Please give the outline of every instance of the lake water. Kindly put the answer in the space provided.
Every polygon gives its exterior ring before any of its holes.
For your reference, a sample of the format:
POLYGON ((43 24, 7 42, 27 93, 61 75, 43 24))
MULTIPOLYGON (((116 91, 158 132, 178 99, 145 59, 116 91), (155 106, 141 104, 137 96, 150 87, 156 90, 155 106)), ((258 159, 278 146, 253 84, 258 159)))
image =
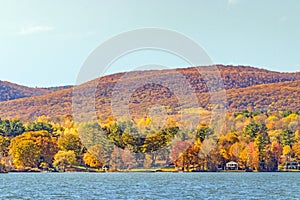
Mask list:
POLYGON ((300 199, 300 173, 11 173, 7 174, 0 174, 0 199, 42 199, 46 200, 59 199, 90 199, 111 199, 179 199, 277 199, 300 199))

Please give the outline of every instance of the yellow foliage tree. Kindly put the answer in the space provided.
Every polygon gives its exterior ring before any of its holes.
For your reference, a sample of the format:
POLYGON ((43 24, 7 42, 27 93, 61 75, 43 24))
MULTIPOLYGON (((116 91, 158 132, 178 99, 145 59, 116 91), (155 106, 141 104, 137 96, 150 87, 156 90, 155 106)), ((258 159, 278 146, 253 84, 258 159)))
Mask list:
POLYGON ((296 157, 300 160, 300 142, 297 142, 293 144, 292 149, 293 152, 296 157))
POLYGON ((245 147, 243 143, 236 142, 235 144, 234 142, 233 146, 232 144, 229 150, 229 154, 232 160, 237 161, 238 161, 239 158, 241 153, 245 147))
POLYGON ((58 168, 63 170, 64 172, 66 167, 71 166, 75 164, 76 164, 76 156, 74 151, 68 150, 70 151, 59 151, 57 152, 59 153, 55 154, 54 159, 53 166, 58 167, 58 168))
POLYGON ((99 161, 95 156, 88 152, 86 152, 83 157, 83 159, 84 163, 91 167, 99 167, 103 165, 99 162, 99 161))
POLYGON ((26 138, 25 139, 21 138, 14 138, 9 148, 10 149, 10 153, 12 157, 13 162, 16 168, 34 167, 38 166, 40 151, 38 144, 34 141, 30 139, 26 138))

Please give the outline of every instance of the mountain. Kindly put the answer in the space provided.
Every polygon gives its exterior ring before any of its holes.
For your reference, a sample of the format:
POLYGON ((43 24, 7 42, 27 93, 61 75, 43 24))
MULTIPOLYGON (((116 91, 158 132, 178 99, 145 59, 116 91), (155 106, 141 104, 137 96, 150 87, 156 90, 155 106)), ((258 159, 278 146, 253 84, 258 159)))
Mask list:
MULTIPOLYGON (((121 99, 123 98, 122 94, 114 93, 115 86, 121 85, 120 91, 129 87, 135 87, 138 82, 140 86, 131 94, 129 101, 130 114, 135 117, 142 117, 146 115, 151 107, 158 104, 164 106, 169 114, 174 115, 178 114, 180 105, 187 102, 180 102, 174 91, 181 89, 182 76, 189 84, 193 90, 201 107, 208 110, 210 109, 210 88, 205 84, 209 81, 213 84, 219 85, 223 80, 227 101, 224 105, 231 111, 242 110, 250 106, 255 109, 283 110, 287 109, 300 111, 300 72, 294 73, 282 73, 246 66, 231 66, 217 65, 222 80, 215 80, 214 72, 210 66, 163 70, 136 71, 125 73, 119 73, 101 77, 76 87, 79 90, 84 91, 87 96, 92 95, 91 90, 93 84, 97 84, 95 96, 96 102, 97 115, 103 119, 111 115, 111 101, 112 94, 121 99), (146 81, 157 76, 157 82, 149 83, 146 81), (167 83, 172 84, 172 90, 164 85, 167 83), (207 75, 205 78, 203 74, 207 75)), ((73 88, 60 89, 57 91, 49 89, 31 89, 21 95, 27 94, 28 97, 24 98, 0 102, 0 118, 11 118, 16 117, 25 120, 34 119, 38 116, 45 115, 52 117, 63 116, 67 114, 72 114, 72 98, 73 88)), ((126 105, 119 105, 121 109, 126 105)), ((2 89, 0 95, 2 97, 2 89)))
POLYGON ((23 86, 5 81, 0 81, 0 102, 17 99, 28 97, 40 96, 43 95, 71 87, 71 86, 52 87, 50 88, 35 88, 23 86))

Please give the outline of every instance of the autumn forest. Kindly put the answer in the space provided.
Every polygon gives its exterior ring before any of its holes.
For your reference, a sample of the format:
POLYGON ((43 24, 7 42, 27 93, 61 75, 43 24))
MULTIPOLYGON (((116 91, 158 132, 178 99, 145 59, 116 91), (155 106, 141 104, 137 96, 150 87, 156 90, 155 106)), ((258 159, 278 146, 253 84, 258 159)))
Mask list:
MULTIPOLYGON (((205 84, 205 79, 195 72, 196 68, 175 69, 184 75, 192 87, 200 107, 180 110, 180 105, 187 102, 180 102, 174 93, 159 84, 146 84, 134 91, 129 102, 131 118, 116 119, 113 115, 111 107, 111 100, 113 93, 113 88, 122 77, 122 73, 105 76, 79 86, 67 86, 52 88, 31 88, 6 82, 0 82, 0 171, 50 171, 54 172, 71 171, 91 171, 95 172, 152 170, 157 171, 229 171, 228 162, 237 164, 234 170, 241 171, 274 171, 299 170, 298 161, 300 161, 300 104, 299 99, 300 73, 280 73, 251 67, 218 65, 226 94, 227 102, 221 105, 213 105, 209 91, 205 84), (72 90, 77 87, 87 92, 94 82, 98 82, 95 95, 97 112, 97 117, 86 121, 75 120, 72 111, 72 90), (220 122, 223 126, 218 126, 211 122, 212 113, 216 107, 221 107, 226 111, 223 118, 220 122), (187 121, 181 120, 180 116, 186 113, 192 113, 200 116, 201 120, 192 126, 186 126, 187 121), (164 109, 167 116, 163 119, 155 115, 155 110, 148 109, 158 104, 164 109), (156 125, 163 121, 163 125, 156 125)), ((173 70, 132 72, 134 78, 122 79, 128 86, 133 85, 137 81, 143 82, 147 77, 157 74, 167 75, 174 83, 176 87, 176 76, 173 70)), ((197 70, 210 70, 206 67, 198 67, 197 70)))

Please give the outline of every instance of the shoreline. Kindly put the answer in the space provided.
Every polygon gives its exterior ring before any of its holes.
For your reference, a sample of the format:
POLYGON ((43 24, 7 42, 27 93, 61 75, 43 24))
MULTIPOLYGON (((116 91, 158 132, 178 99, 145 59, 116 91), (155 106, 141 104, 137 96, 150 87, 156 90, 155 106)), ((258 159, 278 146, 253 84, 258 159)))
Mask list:
POLYGON ((141 169, 121 170, 107 171, 92 169, 82 170, 78 170, 74 169, 68 169, 64 171, 45 170, 33 169, 26 169, 16 170, 16 169, 8 171, 1 171, 0 174, 15 173, 281 173, 294 172, 292 173, 300 172, 300 170, 288 170, 268 171, 256 171, 236 170, 229 170, 209 171, 181 171, 174 169, 166 170, 168 169, 141 169))

